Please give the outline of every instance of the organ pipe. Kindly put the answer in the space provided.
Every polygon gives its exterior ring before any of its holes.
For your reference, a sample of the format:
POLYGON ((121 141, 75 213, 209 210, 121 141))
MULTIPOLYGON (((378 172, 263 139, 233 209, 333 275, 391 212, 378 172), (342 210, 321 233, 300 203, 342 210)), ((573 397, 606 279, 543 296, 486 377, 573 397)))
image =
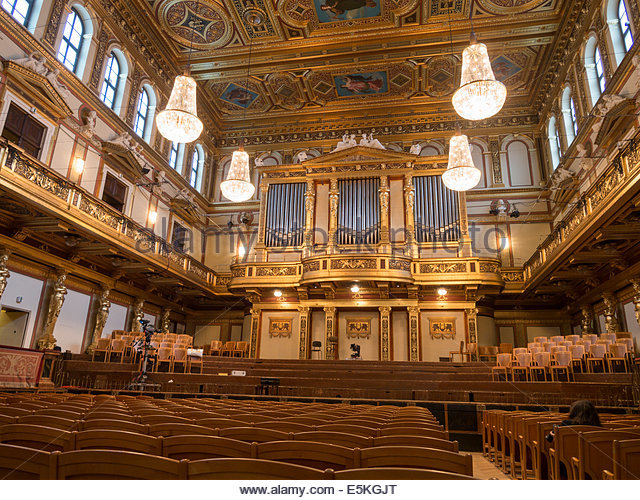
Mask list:
POLYGON ((459 201, 457 193, 446 188, 439 176, 422 176, 413 178, 416 195, 415 204, 415 233, 417 242, 458 241, 460 230, 459 201))
POLYGON ((306 183, 290 183, 288 184, 273 184, 269 186, 267 202, 267 213, 265 221, 265 246, 270 247, 277 247, 298 246, 302 245, 305 215, 306 210, 304 200, 304 195, 306 188, 306 183))

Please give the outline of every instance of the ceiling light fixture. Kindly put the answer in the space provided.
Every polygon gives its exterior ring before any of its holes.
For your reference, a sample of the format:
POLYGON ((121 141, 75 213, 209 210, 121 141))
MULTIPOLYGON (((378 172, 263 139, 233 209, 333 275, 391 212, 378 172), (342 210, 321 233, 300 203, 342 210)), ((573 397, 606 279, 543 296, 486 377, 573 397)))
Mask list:
POLYGON ((501 82, 496 80, 490 62, 486 45, 478 42, 472 26, 469 46, 463 51, 462 58, 461 83, 459 88, 455 92, 452 98, 453 107, 460 117, 470 120, 480 120, 488 118, 494 115, 501 110, 506 99, 507 91, 505 85, 501 82))
MULTIPOLYGON (((196 102, 197 86, 195 79, 190 76, 190 63, 193 50, 193 40, 196 34, 192 33, 187 67, 184 74, 175 78, 173 88, 166 108, 157 114, 156 123, 158 130, 163 137, 177 143, 189 143, 195 141, 203 131, 203 124, 197 115, 197 106, 196 102)), ((199 0, 195 8, 197 13, 199 9, 199 0)))
POLYGON ((442 179, 447 188, 456 191, 466 191, 471 189, 477 185, 481 177, 481 171, 474 165, 467 137, 458 130, 457 134, 450 139, 449 154, 447 169, 442 175, 442 179))
MULTIPOLYGON (((253 195, 255 191, 255 186, 251 183, 249 161, 249 155, 244 150, 244 138, 240 144, 239 149, 233 152, 231 163, 226 179, 222 182, 220 186, 223 196, 234 202, 241 202, 249 200, 253 195)), ((248 84, 250 69, 252 49, 252 39, 250 35, 250 41, 249 54, 245 87, 245 91, 248 92, 248 84)), ((243 121, 246 122, 246 112, 247 108, 250 104, 244 107, 244 112, 243 121)))

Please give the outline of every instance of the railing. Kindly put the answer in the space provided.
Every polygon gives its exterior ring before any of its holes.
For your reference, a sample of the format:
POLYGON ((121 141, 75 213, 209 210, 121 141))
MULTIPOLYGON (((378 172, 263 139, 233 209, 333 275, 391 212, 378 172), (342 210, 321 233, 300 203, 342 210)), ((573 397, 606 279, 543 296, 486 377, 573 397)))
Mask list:
POLYGON ((35 187, 48 193, 66 204, 64 208, 70 211, 74 209, 93 219, 92 227, 102 230, 106 233, 117 233, 119 245, 123 243, 136 253, 164 261, 162 265, 168 264, 170 269, 183 272, 186 276, 209 286, 215 286, 216 273, 188 255, 180 252, 167 241, 123 214, 114 209, 109 205, 36 160, 30 157, 14 146, 5 142, 0 144, 0 173, 9 170, 19 177, 28 181, 35 187))
POLYGON ((529 282, 540 269, 558 253, 560 249, 571 241, 577 232, 584 224, 586 220, 593 220, 592 215, 602 210, 606 203, 613 194, 619 192, 619 186, 630 179, 637 171, 640 166, 640 141, 637 135, 615 158, 610 166, 578 200, 575 205, 537 249, 532 256, 523 266, 525 280, 529 282))

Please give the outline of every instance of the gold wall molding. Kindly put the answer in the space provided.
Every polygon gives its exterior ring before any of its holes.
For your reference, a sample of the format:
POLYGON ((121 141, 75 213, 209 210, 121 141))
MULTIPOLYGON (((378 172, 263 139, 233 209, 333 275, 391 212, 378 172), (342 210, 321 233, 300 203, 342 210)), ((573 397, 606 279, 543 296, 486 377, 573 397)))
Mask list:
POLYGON ((419 361, 420 356, 419 353, 419 318, 420 308, 416 306, 407 306, 408 316, 409 349, 409 361, 419 361))
POLYGON ((391 356, 391 315, 392 308, 388 306, 382 306, 378 308, 380 316, 380 358, 382 361, 386 361, 390 360, 391 356))
POLYGON ((371 336, 371 318, 358 318, 350 317, 346 319, 346 335, 348 339, 355 339, 364 338, 369 339, 371 336))
POLYGON ((429 331, 431 339, 456 339, 456 317, 428 317, 429 325, 429 331))
POLYGON ((287 338, 291 337, 292 329, 292 318, 277 318, 269 317, 269 327, 268 329, 269 337, 274 338, 287 338))

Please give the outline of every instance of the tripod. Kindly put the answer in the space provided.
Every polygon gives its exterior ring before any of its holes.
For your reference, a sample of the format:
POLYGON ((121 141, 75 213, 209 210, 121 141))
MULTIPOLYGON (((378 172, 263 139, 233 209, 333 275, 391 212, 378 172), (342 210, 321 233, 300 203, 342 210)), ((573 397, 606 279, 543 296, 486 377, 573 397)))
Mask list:
POLYGON ((152 390, 158 390, 161 385, 148 382, 148 376, 147 372, 150 355, 148 349, 152 336, 155 331, 153 327, 149 325, 149 320, 144 320, 140 320, 144 335, 142 339, 142 363, 140 372, 131 382, 127 387, 128 390, 137 390, 141 391, 152 390))

